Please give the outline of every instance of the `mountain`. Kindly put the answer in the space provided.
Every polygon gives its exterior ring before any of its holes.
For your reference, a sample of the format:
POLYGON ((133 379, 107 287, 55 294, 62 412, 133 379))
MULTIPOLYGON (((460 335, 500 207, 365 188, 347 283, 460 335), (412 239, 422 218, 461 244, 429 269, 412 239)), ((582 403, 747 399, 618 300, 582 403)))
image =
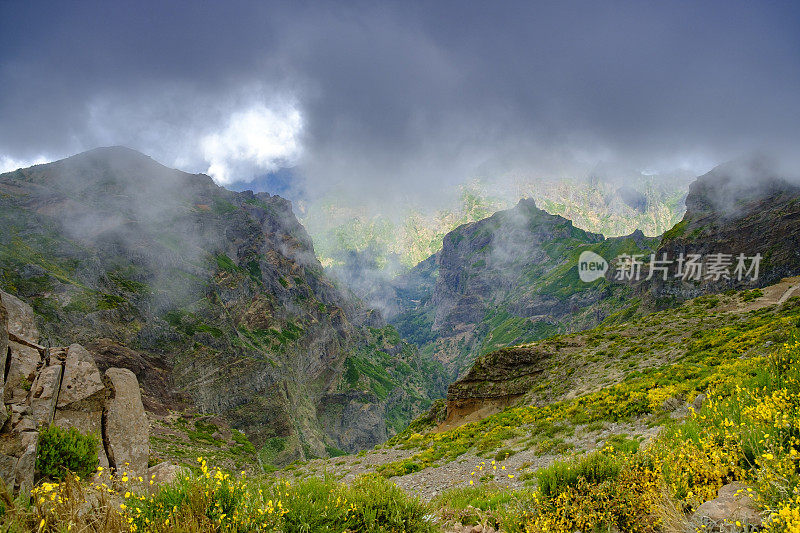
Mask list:
MULTIPOLYGON (((599 321, 604 327, 585 334, 553 336, 534 345, 512 347, 482 354, 448 389, 448 420, 462 419, 473 412, 485 413, 516 402, 545 404, 564 398, 564 394, 585 393, 604 379, 610 367, 574 366, 581 359, 572 352, 581 352, 590 360, 585 348, 590 347, 599 355, 619 355, 619 341, 611 351, 606 341, 620 337, 617 329, 625 327, 626 320, 660 308, 674 308, 692 297, 698 307, 681 308, 691 315, 691 308, 706 315, 720 304, 720 294, 731 295, 737 290, 745 291, 721 309, 726 312, 752 311, 751 301, 758 300, 762 307, 785 304, 800 288, 797 277, 800 273, 800 188, 772 171, 765 160, 745 159, 717 167, 693 182, 686 200, 687 211, 682 220, 658 241, 647 243, 656 258, 667 258, 667 271, 653 269, 654 276, 649 276, 649 259, 644 257, 641 278, 617 282, 609 270, 603 278, 587 286, 605 287, 606 291, 592 302, 593 293, 586 289, 571 296, 577 303, 577 317, 588 300, 593 309, 607 304, 614 294, 622 294, 639 303, 616 302, 622 310, 599 321), (677 256, 696 255, 701 266, 696 280, 677 275, 677 256), (741 277, 735 274, 737 257, 744 254, 746 270, 752 265, 752 256, 762 255, 759 273, 745 271, 741 277), (732 261, 721 274, 709 267, 712 257, 722 253, 732 261), (541 378, 549 373, 552 379, 542 387, 541 378), (552 380, 555 371, 562 373, 558 382, 552 380), (767 294, 759 289, 767 286, 771 288, 767 294)), ((671 311, 666 311, 645 328, 643 318, 638 318, 640 325, 621 336, 629 338, 653 328, 663 330, 674 326, 660 324, 671 311)), ((658 342, 654 347, 656 360, 675 356, 677 346, 658 342)), ((560 285, 562 291, 578 278, 561 270, 560 285)), ((641 366, 643 360, 635 346, 629 353, 631 364, 641 366)), ((463 260, 447 278, 456 278, 463 270, 463 260)), ((570 316, 556 308, 548 311, 550 317, 570 316)), ((615 256, 597 248, 593 248, 599 255, 608 258, 615 256)), ((524 288, 518 286, 512 294, 524 293, 524 288)), ((561 242, 550 235, 549 243, 561 242)), ((688 325, 700 328, 690 319, 688 325)), ((663 333, 646 333, 663 337, 663 333)))
POLYGON ((762 287, 776 282, 784 277, 796 275, 800 270, 800 187, 782 177, 765 159, 756 157, 727 163, 698 178, 692 185, 686 199, 686 213, 681 221, 664 234, 657 251, 657 257, 666 256, 669 260, 696 255, 702 257, 707 268, 712 257, 722 253, 721 264, 725 274, 718 276, 704 271, 702 276, 684 278, 676 276, 677 265, 671 267, 667 281, 659 275, 642 287, 652 299, 657 307, 664 307, 702 294, 717 293, 733 288, 762 287), (753 257, 759 255, 760 259, 757 263, 758 269, 745 276, 753 265, 753 257), (742 276, 736 271, 740 255, 744 256, 742 276))
MULTIPOLYGON (((684 218, 661 237, 647 238, 638 230, 629 236, 608 238, 577 228, 571 221, 538 208, 532 200, 521 200, 517 206, 480 221, 462 225, 445 236, 442 250, 404 275, 372 292, 368 298, 385 301, 382 308, 404 338, 419 345, 424 353, 443 363, 455 378, 479 356, 499 348, 591 327, 608 319, 619 320, 639 313, 671 307, 691 297, 738 288, 753 288, 768 285, 800 271, 800 224, 800 188, 774 173, 764 159, 743 159, 716 168, 694 182, 686 199, 684 218), (588 250, 611 263, 604 277, 588 284, 579 280, 578 257, 588 250), (694 257, 701 269, 694 278, 676 276, 680 263, 694 257), (622 261, 627 255, 639 266, 626 271, 622 261), (662 261, 651 270, 652 258, 662 261), (618 279, 627 272, 631 279, 618 279)), ((625 195, 632 204, 642 199, 629 190, 625 195)))
POLYGON ((421 346, 423 352, 444 364, 454 377, 470 366, 478 356, 504 346, 541 339, 557 333, 591 327, 630 303, 631 287, 613 283, 605 278, 589 283, 582 282, 578 275, 578 258, 583 251, 593 251, 608 259, 624 253, 649 253, 655 249, 659 239, 647 238, 639 230, 628 237, 607 238, 575 227, 571 221, 538 208, 533 200, 521 200, 513 209, 498 212, 486 219, 461 226, 446 235, 441 251, 392 282, 398 314, 389 317, 404 338, 421 346))
POLYGON ((636 175, 626 180, 574 179, 538 179, 510 178, 474 180, 459 187, 457 198, 442 201, 447 206, 432 212, 425 212, 393 200, 390 211, 383 204, 378 210, 359 199, 336 194, 309 203, 301 202, 300 218, 311 234, 320 260, 360 296, 369 295, 377 283, 406 272, 415 265, 441 250, 444 236, 461 225, 482 220, 497 211, 511 208, 522 198, 532 199, 547 212, 565 217, 581 228, 608 236, 625 236, 639 229, 649 236, 660 235, 680 220, 690 176, 681 174, 668 176, 636 175))
MULTIPOLYGON (((159 444, 164 454, 179 453, 183 443, 168 441, 177 434, 172 426, 186 422, 173 414, 187 411, 212 416, 244 433, 266 463, 361 449, 382 442, 430 403, 430 398, 442 394, 445 383, 438 367, 422 358, 373 312, 337 287, 325 274, 308 235, 296 218, 288 200, 265 193, 231 192, 215 185, 209 177, 169 169, 131 149, 112 147, 93 150, 63 160, 0 175, 0 288, 32 304, 45 345, 67 345, 77 342, 87 347, 98 361, 133 370, 142 384, 144 404, 157 426, 168 429, 159 444)), ((195 442, 189 430, 183 440, 195 442)), ((197 420, 194 433, 205 428, 197 420)))

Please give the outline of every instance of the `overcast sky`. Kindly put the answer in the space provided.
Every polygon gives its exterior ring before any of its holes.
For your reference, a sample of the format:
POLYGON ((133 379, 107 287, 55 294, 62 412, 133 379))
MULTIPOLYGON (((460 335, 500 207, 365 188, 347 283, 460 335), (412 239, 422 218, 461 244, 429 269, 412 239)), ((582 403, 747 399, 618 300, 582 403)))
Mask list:
POLYGON ((507 173, 554 177, 618 168, 657 172, 683 168, 702 172, 714 164, 758 148, 791 154, 800 144, 800 7, 798 2, 379 2, 302 3, 298 2, 37 2, 0 0, 0 170, 65 156, 98 146, 120 144, 135 148, 168 165, 209 174, 220 184, 246 181, 289 166, 297 186, 320 191, 333 187, 368 196, 404 195, 423 198, 465 179, 507 173))

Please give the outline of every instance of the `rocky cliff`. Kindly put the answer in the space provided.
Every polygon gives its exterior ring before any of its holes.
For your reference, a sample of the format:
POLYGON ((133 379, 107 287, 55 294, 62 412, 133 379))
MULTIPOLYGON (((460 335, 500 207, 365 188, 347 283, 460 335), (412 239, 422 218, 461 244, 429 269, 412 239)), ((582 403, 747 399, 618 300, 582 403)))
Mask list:
MULTIPOLYGON (((763 291, 746 291, 742 293, 743 302, 758 301, 758 307, 785 304, 799 289, 800 259, 800 188, 770 171, 762 160, 746 160, 718 167, 693 182, 686 200, 687 210, 682 221, 664 235, 654 250, 657 259, 666 254, 670 264, 665 281, 660 270, 648 281, 648 256, 643 257, 642 278, 622 285, 607 278, 595 283, 626 287, 631 298, 643 300, 637 312, 674 307, 689 299, 708 294, 709 301, 695 300, 701 313, 719 306, 720 298, 714 294, 735 292, 729 289, 768 288, 763 291), (738 254, 750 257, 760 253, 762 257, 757 277, 753 279, 754 272, 739 279, 735 272, 738 254), (677 274, 677 258, 697 255, 702 266, 696 278, 685 279, 677 274), (718 275, 708 267, 711 256, 721 254, 731 259, 726 275, 718 275)), ((554 400, 548 394, 555 389, 567 396, 571 390, 561 390, 562 383, 573 382, 573 390, 587 389, 572 374, 581 368, 570 369, 575 354, 590 347, 604 356, 612 351, 602 344, 604 336, 576 334, 569 337, 554 337, 534 344, 503 349, 482 355, 448 390, 448 424, 462 422, 490 414, 516 401, 554 400), (563 379, 555 377, 558 372, 563 372, 563 379)), ((606 320, 604 333, 609 340, 643 335, 641 331, 620 333, 613 326, 628 317, 633 308, 622 306, 625 311, 606 320)), ((724 311, 744 312, 757 306, 738 303, 725 306, 724 311)), ((632 364, 643 364, 637 349, 631 349, 632 364)), ((703 327, 683 320, 679 323, 686 329, 703 327)), ((680 340, 671 351, 684 350, 684 340, 680 340)), ((610 292, 599 295, 601 306, 610 292)), ((593 380, 583 377, 589 389, 593 380)))
POLYGON ((98 458, 101 466, 143 475, 147 473, 149 454, 149 424, 142 402, 139 385, 135 375, 128 369, 110 368, 101 374, 91 354, 78 343, 65 348, 47 348, 39 345, 39 334, 31 307, 10 294, 0 291, 0 362, 5 370, 0 377, 0 391, 3 397, 0 423, 0 478, 10 489, 27 495, 34 484, 39 430, 52 424, 64 428, 74 427, 84 434, 93 434, 99 439, 98 458))
POLYGON ((561 332, 590 327, 628 303, 625 299, 632 289, 603 279, 590 283, 580 281, 577 270, 578 258, 582 251, 591 250, 605 257, 614 257, 621 253, 650 253, 658 242, 637 232, 630 236, 609 239, 577 228, 568 220, 539 209, 532 200, 522 200, 515 208, 497 213, 487 219, 461 226, 446 235, 442 250, 393 283, 397 305, 403 311, 391 319, 405 339, 421 344, 422 350, 442 362, 455 378, 480 355, 501 347, 535 340, 561 332))
MULTIPOLYGON (((664 235, 657 252, 657 258, 665 255, 671 259, 696 255, 703 259, 705 269, 700 276, 677 277, 677 264, 671 267, 667 281, 656 275, 652 282, 644 284, 641 289, 652 298, 655 305, 665 307, 702 294, 721 292, 733 288, 762 287, 800 272, 800 187, 784 178, 763 158, 751 158, 725 164, 698 178, 691 186, 686 201, 686 212, 682 220, 664 235), (757 271, 740 277, 736 271, 740 254, 750 258, 757 255, 762 256, 757 271), (726 267, 723 275, 718 276, 708 270, 709 258, 721 253, 726 267)), ((745 275, 752 265, 753 260, 745 259, 745 275)))
POLYGON ((325 456, 337 448, 353 451, 379 443, 427 405, 431 397, 443 393, 444 382, 436 366, 421 358, 372 312, 338 289, 324 273, 309 238, 286 200, 264 193, 235 193, 216 186, 209 177, 169 169, 134 151, 119 147, 98 149, 57 162, 0 174, 0 287, 32 303, 45 345, 80 343, 93 351, 101 368, 116 366, 132 369, 143 386, 145 408, 155 416, 191 407, 203 413, 220 415, 258 447, 268 444, 281 452, 269 460, 286 461, 308 456, 325 456))

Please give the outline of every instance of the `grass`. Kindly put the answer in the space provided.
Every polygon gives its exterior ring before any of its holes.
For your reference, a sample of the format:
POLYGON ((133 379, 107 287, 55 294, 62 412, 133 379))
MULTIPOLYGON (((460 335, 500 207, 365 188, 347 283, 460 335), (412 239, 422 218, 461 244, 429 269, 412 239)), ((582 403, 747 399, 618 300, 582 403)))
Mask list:
POLYGON ((363 476, 348 485, 338 483, 329 477, 307 479, 297 482, 264 478, 251 478, 209 468, 205 460, 199 457, 200 468, 183 474, 173 483, 160 485, 151 493, 149 481, 126 474, 114 478, 101 471, 97 481, 88 483, 72 476, 60 483, 45 483, 34 488, 32 505, 4 497, 4 512, 0 520, 4 531, 48 531, 138 532, 145 531, 162 533, 183 532, 254 532, 258 531, 303 532, 394 532, 425 533, 439 530, 431 520, 431 508, 378 476, 363 476))
POLYGON ((617 478, 621 469, 621 463, 613 457, 599 452, 594 452, 576 460, 558 461, 545 468, 536 471, 539 493, 543 498, 552 499, 563 493, 567 488, 577 486, 579 481, 590 483, 599 483, 617 478))
MULTIPOLYGON (((642 317, 625 326, 602 326, 581 334, 585 339, 598 338, 615 354, 604 357, 611 362, 609 373, 627 356, 638 364, 626 368, 624 381, 569 400, 548 400, 549 394, 567 381, 562 377, 570 375, 570 365, 583 365, 582 358, 574 354, 552 361, 550 368, 560 376, 559 382, 549 382, 546 377, 531 385, 530 404, 509 408, 498 414, 440 433, 420 433, 427 430, 426 421, 420 420, 390 440, 388 444, 420 449, 410 460, 424 468, 450 460, 469 451, 478 454, 494 453, 520 435, 520 430, 537 439, 536 446, 541 453, 552 451, 563 453, 571 447, 562 437, 569 436, 576 426, 587 425, 598 427, 605 422, 623 422, 647 417, 655 424, 660 424, 666 415, 661 405, 668 398, 682 396, 689 400, 719 381, 744 381, 760 369, 734 362, 748 361, 768 351, 771 343, 785 342, 791 329, 800 319, 800 299, 790 299, 781 308, 769 307, 737 315, 710 315, 707 298, 686 305, 676 311, 658 313, 642 317), (675 362, 649 368, 640 368, 640 362, 651 357, 656 346, 659 351, 670 353, 675 362), (667 343, 654 337, 654 332, 667 333, 678 339, 667 343)), ((570 345, 567 337, 555 337, 545 341, 557 348, 570 345)), ((386 466, 379 471, 389 477, 405 470, 386 466)), ((585 366, 585 372, 591 372, 595 380, 599 373, 595 367, 585 366)))

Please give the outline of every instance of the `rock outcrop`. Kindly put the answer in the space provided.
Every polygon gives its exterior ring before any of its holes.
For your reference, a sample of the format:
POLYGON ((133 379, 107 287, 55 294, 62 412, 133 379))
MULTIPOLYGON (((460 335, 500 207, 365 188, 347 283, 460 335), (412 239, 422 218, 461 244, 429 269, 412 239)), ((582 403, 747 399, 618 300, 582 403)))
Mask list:
POLYGON ((449 428, 486 417, 500 411, 528 392, 546 369, 552 355, 546 345, 535 345, 528 347, 517 347, 498 350, 479 358, 467 373, 449 386, 447 396, 447 416, 442 427, 449 428))
POLYGON ((144 475, 147 471, 149 448, 149 425, 142 404, 138 381, 130 370, 117 368, 106 369, 104 380, 91 354, 82 345, 74 344, 66 348, 46 348, 38 344, 38 332, 31 307, 10 294, 0 291, 0 347, 6 363, 0 381, 3 388, 3 408, 8 414, 0 432, 0 477, 7 487, 17 493, 29 492, 34 483, 39 429, 52 424, 63 428, 76 427, 81 433, 97 435, 99 441, 98 458, 101 465, 144 475))
POLYGON ((730 483, 720 488, 716 498, 700 505, 694 514, 693 521, 699 525, 699 529, 713 533, 743 533, 760 529, 762 525, 762 518, 753 497, 752 489, 748 488, 740 483, 730 483))
POLYGON ((138 382, 133 372, 127 369, 111 368, 105 372, 108 396, 105 405, 105 419, 104 434, 109 461, 120 469, 124 467, 134 472, 143 473, 147 471, 149 451, 148 428, 147 417, 143 406, 138 382))

